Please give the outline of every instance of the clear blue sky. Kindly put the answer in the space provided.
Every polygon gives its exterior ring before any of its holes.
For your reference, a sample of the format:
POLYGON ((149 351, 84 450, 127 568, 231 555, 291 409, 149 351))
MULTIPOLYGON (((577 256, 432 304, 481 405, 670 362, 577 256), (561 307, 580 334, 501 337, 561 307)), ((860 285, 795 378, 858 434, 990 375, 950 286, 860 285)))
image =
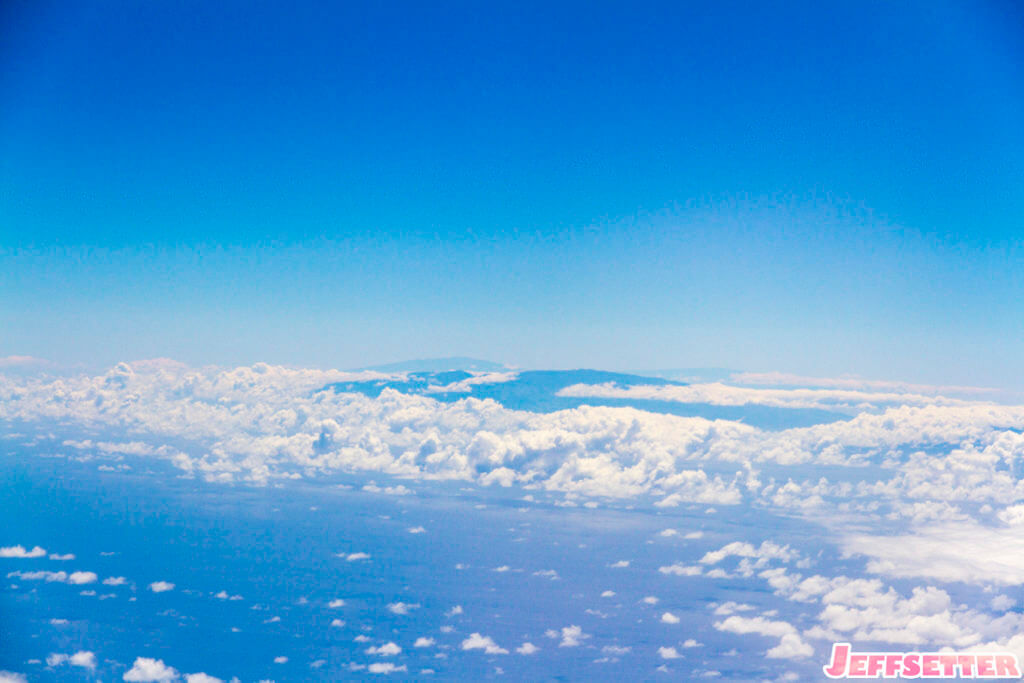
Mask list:
POLYGON ((272 362, 347 367, 414 357, 473 355, 526 366, 632 368, 709 366, 1013 385, 1024 375, 1024 13, 1009 2, 604 3, 52 2, 4 2, 0 24, 0 354, 30 354, 78 364, 167 355, 193 363, 272 362))

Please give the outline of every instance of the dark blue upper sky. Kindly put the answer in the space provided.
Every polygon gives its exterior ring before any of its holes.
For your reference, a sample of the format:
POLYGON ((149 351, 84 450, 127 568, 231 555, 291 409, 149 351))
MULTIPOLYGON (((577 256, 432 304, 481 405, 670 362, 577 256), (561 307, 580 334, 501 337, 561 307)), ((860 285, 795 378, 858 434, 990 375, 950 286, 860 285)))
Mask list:
POLYGON ((533 3, 15 2, 0 14, 0 292, 0 353, 35 354, 70 362, 165 354, 196 362, 272 361, 351 366, 415 356, 469 354, 529 365, 625 367, 714 365, 934 378, 936 363, 958 380, 993 381, 1020 360, 1020 230, 1024 216, 1024 15, 1009 2, 533 3))

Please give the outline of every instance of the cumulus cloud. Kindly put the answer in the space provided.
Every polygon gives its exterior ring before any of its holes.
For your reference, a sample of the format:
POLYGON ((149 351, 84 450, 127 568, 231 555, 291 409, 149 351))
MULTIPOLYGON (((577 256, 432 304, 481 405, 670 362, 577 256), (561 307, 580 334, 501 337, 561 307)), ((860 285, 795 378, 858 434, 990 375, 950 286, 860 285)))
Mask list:
POLYGON ((170 591, 175 588, 175 584, 170 582, 162 581, 157 581, 149 584, 148 589, 155 593, 160 593, 170 591))
POLYGON ((186 673, 185 678, 186 683, 224 683, 222 679, 209 675, 203 672, 187 674, 186 673))
POLYGON ((847 553, 868 556, 868 570, 874 573, 900 578, 919 577, 949 582, 961 581, 969 583, 979 581, 1009 586, 1024 583, 1024 566, 1018 561, 1024 551, 1024 538, 1016 528, 993 528, 971 522, 936 525, 915 529, 913 534, 888 535, 850 535, 841 541, 847 553))
POLYGON ((395 643, 390 641, 382 646, 372 646, 365 650, 366 654, 380 656, 393 656, 402 653, 402 648, 395 643))
POLYGON ((64 583, 76 585, 90 584, 96 582, 98 578, 96 574, 92 572, 78 571, 69 573, 62 571, 57 572, 41 570, 29 572, 21 571, 8 572, 7 577, 11 578, 16 577, 28 581, 39 581, 64 583))
POLYGON ((544 634, 551 639, 560 639, 559 647, 576 647, 580 645, 582 641, 590 638, 589 634, 584 633, 581 627, 576 625, 571 625, 566 627, 562 627, 560 630, 550 629, 544 634))
POLYGON ((726 406, 740 406, 757 405, 784 408, 859 411, 876 409, 884 405, 965 405, 966 401, 941 396, 902 392, 865 391, 854 389, 811 389, 799 388, 777 389, 759 389, 733 386, 721 383, 680 385, 640 385, 621 387, 614 384, 587 385, 577 384, 558 391, 559 396, 653 400, 686 403, 696 403, 726 406))
POLYGON ((715 628, 721 631, 739 634, 756 634, 764 636, 779 638, 779 644, 767 651, 766 655, 770 658, 780 658, 791 659, 808 657, 813 654, 813 648, 802 640, 795 627, 786 622, 769 620, 762 617, 745 617, 734 615, 714 624, 715 628))
POLYGON ((521 646, 517 647, 515 651, 522 655, 530 655, 534 654, 541 649, 529 642, 524 642, 521 646))
POLYGON ((659 567, 658 571, 663 574, 681 576, 697 576, 702 574, 702 568, 698 566, 688 565, 684 565, 680 563, 675 563, 671 565, 659 567))
POLYGON ((670 612, 665 612, 661 615, 660 622, 668 624, 676 624, 680 623, 680 618, 670 612))
POLYGON ((161 660, 143 657, 138 657, 134 662, 132 668, 123 675, 123 680, 132 683, 168 683, 178 680, 180 676, 177 670, 168 666, 161 660))
POLYGON ((343 557, 346 561, 351 562, 361 561, 370 559, 370 555, 364 552, 352 552, 354 553, 342 554, 338 556, 343 557))
POLYGON ((505 649, 496 644, 491 637, 475 632, 461 642, 461 650, 482 650, 487 654, 508 654, 508 650, 505 649))
POLYGON ((28 551, 23 545, 15 545, 17 546, 0 547, 0 558, 15 558, 22 559, 37 558, 46 556, 46 550, 39 546, 35 546, 28 551))
POLYGON ((414 603, 395 602, 387 605, 387 609, 392 613, 398 615, 407 615, 411 611, 420 607, 420 604, 414 603))
POLYGON ((391 662, 376 662, 370 664, 367 668, 367 672, 374 674, 388 674, 408 671, 406 665, 396 665, 391 662))

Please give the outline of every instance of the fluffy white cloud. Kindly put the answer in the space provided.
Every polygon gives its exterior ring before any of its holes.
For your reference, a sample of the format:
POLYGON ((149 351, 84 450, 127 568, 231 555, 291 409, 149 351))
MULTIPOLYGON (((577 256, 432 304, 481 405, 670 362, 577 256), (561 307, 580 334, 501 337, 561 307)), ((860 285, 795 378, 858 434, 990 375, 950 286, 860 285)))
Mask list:
POLYGON ((660 622, 668 624, 676 624, 680 623, 680 618, 672 613, 670 612, 665 612, 661 615, 660 622))
POLYGON ((799 388, 777 389, 760 389, 732 386, 720 383, 683 385, 641 385, 622 387, 612 384, 589 385, 579 384, 567 387, 558 392, 559 396, 654 400, 687 403, 698 403, 725 406, 759 405, 786 408, 858 411, 876 409, 880 406, 891 404, 902 405, 965 405, 967 401, 939 396, 900 392, 863 391, 853 389, 809 389, 799 388))
POLYGON ((161 660, 143 657, 137 657, 132 668, 123 675, 123 680, 132 683, 167 683, 178 680, 180 676, 176 669, 168 666, 161 660))
POLYGON ((366 654, 380 656, 392 656, 400 654, 402 652, 402 648, 395 643, 390 641, 382 646, 372 646, 365 650, 366 654))
POLYGON ((420 604, 414 603, 395 602, 387 605, 387 609, 394 614, 399 615, 407 615, 411 611, 420 607, 420 604))
POLYGON ((370 559, 370 555, 364 552, 356 552, 347 554, 338 555, 346 560, 346 561, 351 562, 366 560, 370 559))
POLYGON ((73 666, 77 666, 91 670, 95 669, 97 665, 97 659, 94 653, 90 651, 78 651, 71 655, 68 662, 73 666))
POLYGON ((406 665, 396 665, 391 662, 376 662, 370 664, 367 668, 367 672, 374 674, 388 674, 408 671, 406 665))
POLYGON ((162 581, 157 581, 149 584, 148 589, 155 593, 158 593, 170 591, 175 588, 175 584, 170 582, 162 581))
POLYGON ((659 567, 658 571, 663 574, 682 576, 697 576, 701 574, 703 570, 698 566, 684 565, 680 563, 675 563, 671 565, 659 567))
POLYGON ((35 546, 28 551, 23 545, 15 545, 17 546, 0 547, 0 558, 16 558, 20 559, 37 558, 46 556, 46 550, 39 546, 35 546))
POLYGON ((530 642, 524 642, 521 646, 517 647, 515 651, 520 654, 525 655, 530 655, 534 654, 541 649, 530 642))
POLYGON ((7 577, 12 578, 16 577, 28 581, 40 581, 63 583, 78 585, 88 584, 96 582, 98 578, 96 574, 92 572, 77 571, 69 574, 63 571, 56 572, 43 570, 30 572, 20 571, 8 572, 7 577))
POLYGON ((590 635, 583 632, 582 628, 576 625, 570 625, 559 630, 551 629, 547 630, 545 634, 548 637, 554 639, 560 639, 559 647, 576 647, 580 645, 582 641, 590 638, 590 635))
POLYGON ((851 535, 842 540, 843 547, 848 553, 868 556, 868 571, 894 577, 919 577, 948 582, 961 581, 969 583, 980 581, 1010 586, 1024 583, 1024 567, 1018 559, 1024 555, 1024 538, 1018 528, 993 528, 974 523, 953 523, 916 528, 912 534, 890 535, 851 535))
POLYGON ((185 676, 186 683, 224 683, 222 679, 209 675, 203 672, 187 674, 185 676))
POLYGON ((754 617, 750 618, 734 615, 713 624, 717 630, 739 634, 754 634, 779 638, 779 644, 775 647, 768 650, 766 654, 769 658, 782 658, 789 659, 809 657, 813 654, 813 648, 802 640, 796 629, 788 622, 767 620, 763 617, 754 617))
POLYGON ((508 654, 508 650, 505 649, 496 644, 494 640, 490 637, 474 632, 469 637, 462 641, 461 646, 462 650, 482 650, 487 654, 508 654))

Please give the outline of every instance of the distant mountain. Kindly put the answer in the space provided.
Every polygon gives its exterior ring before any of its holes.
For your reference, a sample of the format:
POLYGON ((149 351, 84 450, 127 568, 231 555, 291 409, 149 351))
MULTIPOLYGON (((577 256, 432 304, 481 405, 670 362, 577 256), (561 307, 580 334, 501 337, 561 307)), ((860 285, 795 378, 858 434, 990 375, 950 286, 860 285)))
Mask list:
POLYGON ((500 363, 466 357, 449 357, 445 358, 411 360, 360 368, 360 370, 370 370, 382 372, 428 372, 432 373, 458 370, 482 372, 497 372, 511 369, 500 363))
POLYGON ((738 420, 759 428, 769 430, 808 426, 844 419, 845 415, 817 409, 796 409, 757 405, 729 406, 644 399, 561 396, 560 390, 576 384, 592 385, 613 384, 619 387, 680 385, 684 383, 663 378, 585 369, 545 371, 532 370, 520 371, 502 381, 468 382, 472 376, 468 370, 448 369, 453 361, 470 359, 443 359, 416 363, 437 363, 446 369, 438 372, 406 370, 412 364, 395 364, 376 368, 408 373, 402 378, 365 380, 333 383, 323 388, 338 393, 358 393, 374 398, 387 389, 409 394, 425 395, 437 401, 451 403, 467 398, 490 399, 509 409, 544 413, 577 408, 584 405, 595 406, 630 407, 650 412, 713 419, 738 420))
POLYGON ((666 369, 637 371, 638 374, 688 383, 694 383, 717 382, 727 380, 738 371, 725 368, 680 368, 676 369, 666 369))

